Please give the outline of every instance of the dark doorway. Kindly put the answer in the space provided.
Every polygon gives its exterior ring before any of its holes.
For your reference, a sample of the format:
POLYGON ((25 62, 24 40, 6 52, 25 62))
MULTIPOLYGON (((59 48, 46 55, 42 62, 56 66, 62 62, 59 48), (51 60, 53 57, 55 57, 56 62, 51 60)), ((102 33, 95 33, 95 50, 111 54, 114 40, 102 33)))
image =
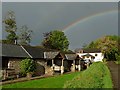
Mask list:
POLYGON ((2 69, 4 69, 8 68, 8 63, 9 59, 10 58, 2 57, 2 69))

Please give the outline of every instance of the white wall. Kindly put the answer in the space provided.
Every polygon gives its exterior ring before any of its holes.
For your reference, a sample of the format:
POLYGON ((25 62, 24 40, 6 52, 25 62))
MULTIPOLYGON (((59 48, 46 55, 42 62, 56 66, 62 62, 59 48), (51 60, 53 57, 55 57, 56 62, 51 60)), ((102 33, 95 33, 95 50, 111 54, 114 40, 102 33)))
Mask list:
MULTIPOLYGON (((102 60, 104 57, 105 56, 101 53, 88 53, 90 54, 94 56, 95 57, 94 62, 101 61, 102 61, 102 60), (94 55, 97 54, 97 56, 94 55)), ((82 55, 86 55, 87 53, 76 53, 81 57, 82 55)))

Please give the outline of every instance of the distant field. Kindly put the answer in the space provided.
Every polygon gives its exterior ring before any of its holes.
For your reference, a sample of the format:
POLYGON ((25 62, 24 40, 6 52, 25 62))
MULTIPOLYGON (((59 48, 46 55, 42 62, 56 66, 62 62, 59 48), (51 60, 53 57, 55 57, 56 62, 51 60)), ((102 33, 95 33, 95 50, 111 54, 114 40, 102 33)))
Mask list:
POLYGON ((63 88, 65 82, 69 80, 71 80, 76 76, 80 74, 80 72, 75 72, 75 73, 60 75, 58 76, 45 78, 41 79, 28 81, 15 83, 13 84, 3 85, 3 88, 63 88))

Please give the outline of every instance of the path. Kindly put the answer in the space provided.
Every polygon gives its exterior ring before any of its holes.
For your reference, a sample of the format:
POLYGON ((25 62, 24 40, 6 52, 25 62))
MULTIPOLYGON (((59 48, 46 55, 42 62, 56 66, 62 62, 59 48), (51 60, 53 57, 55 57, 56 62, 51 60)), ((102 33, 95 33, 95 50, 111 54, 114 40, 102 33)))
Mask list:
POLYGON ((117 90, 120 90, 120 81, 119 83, 120 80, 120 76, 118 79, 119 74, 118 76, 118 72, 120 72, 120 65, 115 64, 115 62, 113 61, 109 61, 108 60, 107 65, 110 70, 112 77, 113 84, 113 88, 117 88, 117 90))

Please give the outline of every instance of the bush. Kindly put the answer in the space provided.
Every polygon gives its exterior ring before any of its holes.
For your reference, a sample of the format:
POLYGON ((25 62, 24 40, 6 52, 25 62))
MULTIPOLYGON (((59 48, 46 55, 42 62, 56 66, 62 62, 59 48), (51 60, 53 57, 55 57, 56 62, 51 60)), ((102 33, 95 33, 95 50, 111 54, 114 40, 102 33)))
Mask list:
POLYGON ((64 88, 103 88, 103 87, 105 83, 103 81, 104 77, 107 75, 106 70, 106 66, 101 62, 96 62, 94 63, 86 70, 82 72, 81 73, 81 74, 76 77, 72 80, 67 82, 67 83, 64 84, 64 88))
POLYGON ((116 59, 116 63, 119 64, 120 64, 120 55, 119 54, 115 54, 116 59))
POLYGON ((107 59, 105 58, 102 60, 105 64, 107 61, 107 59))
POLYGON ((23 60, 22 60, 20 64, 21 72, 23 75, 30 72, 34 72, 36 68, 35 62, 33 60, 29 59, 25 59, 23 60))

